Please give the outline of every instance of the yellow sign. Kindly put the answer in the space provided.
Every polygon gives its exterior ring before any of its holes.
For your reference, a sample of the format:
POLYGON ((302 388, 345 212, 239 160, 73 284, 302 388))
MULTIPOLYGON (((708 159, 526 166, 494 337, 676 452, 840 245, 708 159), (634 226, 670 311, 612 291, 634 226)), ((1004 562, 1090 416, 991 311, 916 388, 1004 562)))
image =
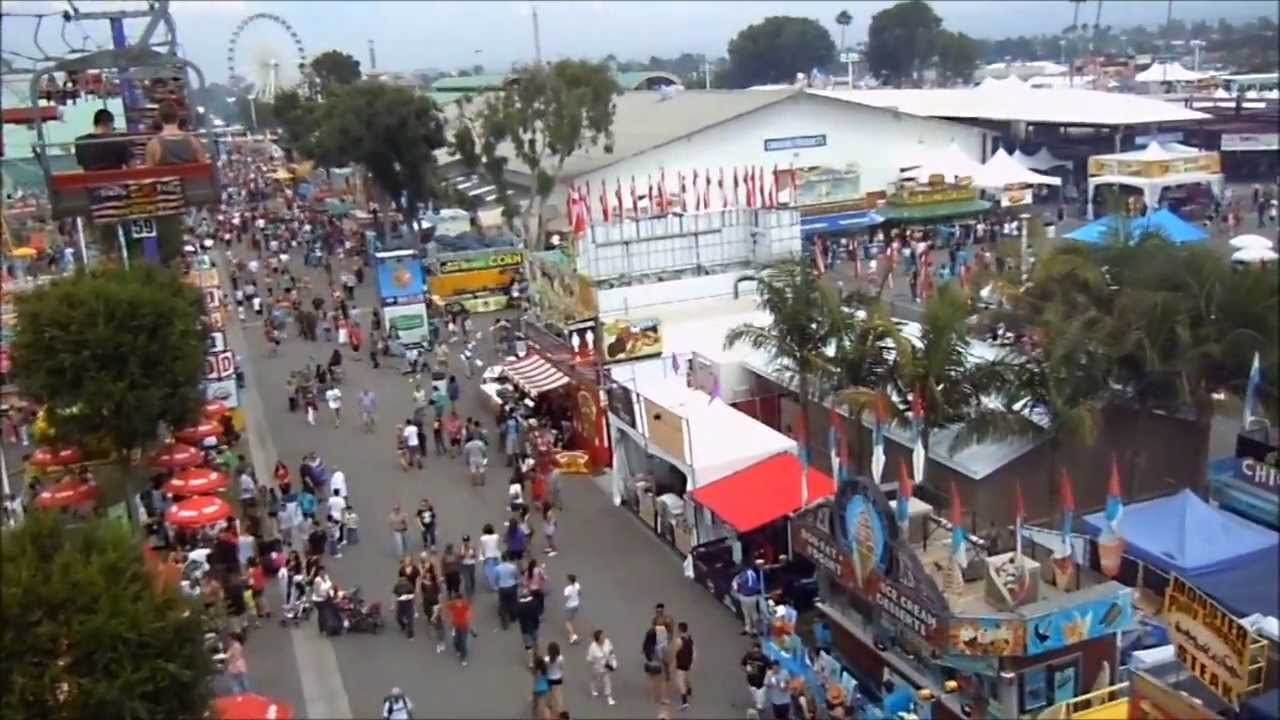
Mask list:
POLYGON ((1250 685, 1249 655, 1253 638, 1248 628, 1207 596, 1175 575, 1171 579, 1165 598, 1165 618, 1179 661, 1227 703, 1237 707, 1241 695, 1250 685))
POLYGON ((1197 700, 1175 689, 1158 682, 1140 671, 1132 671, 1130 677, 1129 720, 1217 720, 1219 716, 1206 708, 1197 700))
POLYGON ((1089 176, 1110 175, 1150 178, 1157 178, 1173 175, 1193 173, 1217 174, 1221 172, 1220 156, 1215 151, 1188 155, 1165 160, 1124 159, 1104 156, 1095 156, 1088 159, 1089 176))
POLYGON ((476 256, 445 260, 439 263, 439 274, 444 275, 479 270, 497 269, 518 266, 524 263, 523 253, 519 251, 490 253, 476 256))
POLYGON ((912 206, 971 200, 977 199, 977 189, 970 186, 946 186, 942 187, 914 186, 902 186, 888 200, 889 204, 912 206))
POLYGON ((603 327, 605 362, 617 362, 662 354, 663 347, 660 321, 655 319, 639 320, 617 319, 604 322, 603 327))

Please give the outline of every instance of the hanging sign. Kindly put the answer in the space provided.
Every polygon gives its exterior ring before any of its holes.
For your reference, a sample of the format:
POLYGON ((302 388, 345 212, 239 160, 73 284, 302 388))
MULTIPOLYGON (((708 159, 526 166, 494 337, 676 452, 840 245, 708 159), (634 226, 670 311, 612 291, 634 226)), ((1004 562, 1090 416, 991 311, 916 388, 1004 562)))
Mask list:
POLYGON ((798 136, 764 139, 764 150, 768 152, 825 147, 827 143, 827 137, 824 133, 819 135, 798 136))
POLYGON ((1176 575, 1171 578, 1165 597, 1165 618, 1178 660, 1220 697, 1234 707, 1238 706, 1241 695, 1249 685, 1249 653, 1253 637, 1248 627, 1223 609, 1206 595, 1176 575))
POLYGON ((184 186, 181 177, 163 178, 125 181, 87 187, 91 218, 96 223, 107 223, 181 213, 185 207, 184 186))
POLYGON ((142 238, 155 237, 158 235, 155 224, 154 219, 150 218, 133 219, 130 224, 130 233, 132 237, 140 239, 142 238))
POLYGON ((206 355, 205 362, 205 379, 210 380, 219 380, 235 376, 235 361, 233 352, 224 350, 206 355))
POLYGON ((1265 463, 1253 458, 1246 457, 1240 460, 1240 472, 1246 481, 1252 486, 1273 494, 1280 494, 1280 468, 1265 463))

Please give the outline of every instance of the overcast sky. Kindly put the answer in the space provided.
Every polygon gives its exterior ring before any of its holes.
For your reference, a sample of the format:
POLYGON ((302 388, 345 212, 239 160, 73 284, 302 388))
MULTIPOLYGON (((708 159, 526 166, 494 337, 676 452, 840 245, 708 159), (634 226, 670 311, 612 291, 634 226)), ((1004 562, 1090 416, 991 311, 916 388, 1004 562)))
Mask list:
MULTIPOLYGON (((839 30, 832 18, 844 7, 854 16, 849 42, 864 39, 871 16, 893 2, 491 2, 274 2, 239 0, 216 2, 174 0, 179 39, 188 58, 199 64, 209 81, 226 81, 228 40, 240 20, 254 13, 270 13, 283 17, 294 27, 310 56, 334 47, 355 55, 368 70, 368 40, 375 42, 379 70, 452 69, 480 63, 497 72, 533 58, 532 8, 536 3, 544 57, 602 57, 611 52, 623 59, 647 59, 650 55, 670 56, 684 51, 723 55, 730 39, 743 27, 773 14, 808 16, 824 22, 838 42, 839 30)), ((947 28, 986 38, 1055 32, 1072 22, 1072 5, 1065 0, 984 2, 956 0, 932 3, 947 28)), ((1275 0, 1179 0, 1173 4, 1174 16, 1188 22, 1225 17, 1234 21, 1278 14, 1275 0)), ((288 34, 264 23, 254 23, 244 34, 237 66, 249 67, 267 57, 277 57, 287 66, 293 65, 288 34)), ((1168 7, 1166 0, 1114 0, 1103 4, 1103 25, 1163 24, 1168 7)), ((30 51, 34 21, 5 18, 0 45, 7 49, 30 51)), ((49 0, 5 1, 4 12, 63 11, 68 3, 49 0)), ((66 49, 59 36, 60 18, 46 21, 40 43, 52 53, 66 49)), ((137 8, 144 3, 87 0, 77 3, 82 11, 123 6, 137 8)), ((107 43, 106 22, 81 23, 94 42, 107 43)), ((1092 24, 1097 1, 1084 4, 1080 17, 1092 24)), ((74 23, 65 34, 75 43, 84 36, 74 23)), ((131 21, 132 33, 141 26, 131 21)))

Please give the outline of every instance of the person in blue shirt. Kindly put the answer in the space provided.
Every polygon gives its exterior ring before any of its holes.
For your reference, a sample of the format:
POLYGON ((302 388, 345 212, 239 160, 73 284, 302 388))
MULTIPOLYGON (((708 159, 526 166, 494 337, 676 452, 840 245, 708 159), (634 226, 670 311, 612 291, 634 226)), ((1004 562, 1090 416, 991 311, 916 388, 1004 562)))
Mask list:
POLYGON ((771 660, 765 678, 765 684, 766 700, 772 708, 774 720, 789 720, 791 705, 791 696, 789 687, 790 677, 777 660, 771 660))
POLYGON ((304 518, 314 521, 317 502, 316 496, 308 489, 304 489, 299 496, 299 508, 304 518))
POLYGON ((756 636, 759 632, 760 622, 760 596, 763 590, 763 559, 757 559, 754 566, 746 564, 732 580, 732 588, 735 596, 742 610, 744 627, 742 635, 756 636))
POLYGON ((509 552, 503 555, 503 561, 497 565, 493 572, 498 593, 499 612, 501 627, 505 630, 516 617, 516 610, 520 573, 509 552))
POLYGON ((910 687, 899 687, 891 680, 886 680, 883 685, 883 693, 882 710, 887 718, 897 718, 899 713, 909 713, 913 711, 915 694, 910 687))

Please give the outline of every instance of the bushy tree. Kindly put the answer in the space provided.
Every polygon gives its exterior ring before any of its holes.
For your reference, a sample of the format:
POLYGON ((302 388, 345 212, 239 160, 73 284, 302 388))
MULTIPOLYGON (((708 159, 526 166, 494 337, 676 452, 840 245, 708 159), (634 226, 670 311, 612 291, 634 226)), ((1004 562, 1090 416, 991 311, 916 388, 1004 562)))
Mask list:
POLYGON ((738 33, 730 43, 728 49, 729 65, 726 72, 726 79, 732 86, 741 88, 760 84, 791 83, 798 72, 807 74, 814 68, 826 70, 835 61, 836 47, 828 30, 818 22, 809 18, 782 16, 774 16, 749 26, 738 33))
POLYGON ((452 137, 453 149, 472 170, 482 169, 497 188, 509 220, 516 216, 506 177, 507 163, 512 157, 527 169, 533 181, 531 206, 525 214, 525 241, 533 247, 540 247, 542 240, 542 211, 568 158, 579 151, 600 146, 605 153, 611 153, 613 144, 614 98, 620 90, 608 64, 564 59, 548 67, 528 67, 521 69, 503 91, 485 96, 476 112, 465 118, 452 137))
POLYGON ((906 0, 873 15, 868 32, 867 57, 871 73, 885 83, 900 85, 905 82, 918 80, 920 72, 931 63, 937 52, 938 34, 942 27, 941 20, 925 0, 906 0))
POLYGON ((326 94, 338 87, 350 85, 359 81, 362 77, 360 61, 348 53, 336 50, 328 50, 314 57, 310 64, 310 69, 322 94, 326 94))
POLYGON ((199 387, 203 374, 206 342, 202 325, 200 292, 182 281, 177 272, 138 262, 130 270, 101 269, 61 279, 17 298, 17 328, 13 342, 13 379, 24 395, 47 408, 46 415, 56 437, 81 441, 100 436, 121 451, 139 449, 156 439, 161 421, 177 428, 195 418, 202 397, 199 387))
POLYGON ((971 82, 978 65, 981 50, 977 41, 963 33, 943 30, 938 34, 937 49, 937 67, 940 78, 945 84, 967 84, 971 82))
POLYGON ((5 720, 77 720, 81 718, 192 719, 203 717, 212 698, 211 680, 214 670, 203 644, 203 609, 171 588, 158 585, 144 564, 139 545, 124 526, 107 519, 72 528, 66 526, 55 516, 39 511, 27 517, 23 525, 6 533, 0 557, 4 578, 0 608, 0 649, 5 679, 0 715, 5 720))

